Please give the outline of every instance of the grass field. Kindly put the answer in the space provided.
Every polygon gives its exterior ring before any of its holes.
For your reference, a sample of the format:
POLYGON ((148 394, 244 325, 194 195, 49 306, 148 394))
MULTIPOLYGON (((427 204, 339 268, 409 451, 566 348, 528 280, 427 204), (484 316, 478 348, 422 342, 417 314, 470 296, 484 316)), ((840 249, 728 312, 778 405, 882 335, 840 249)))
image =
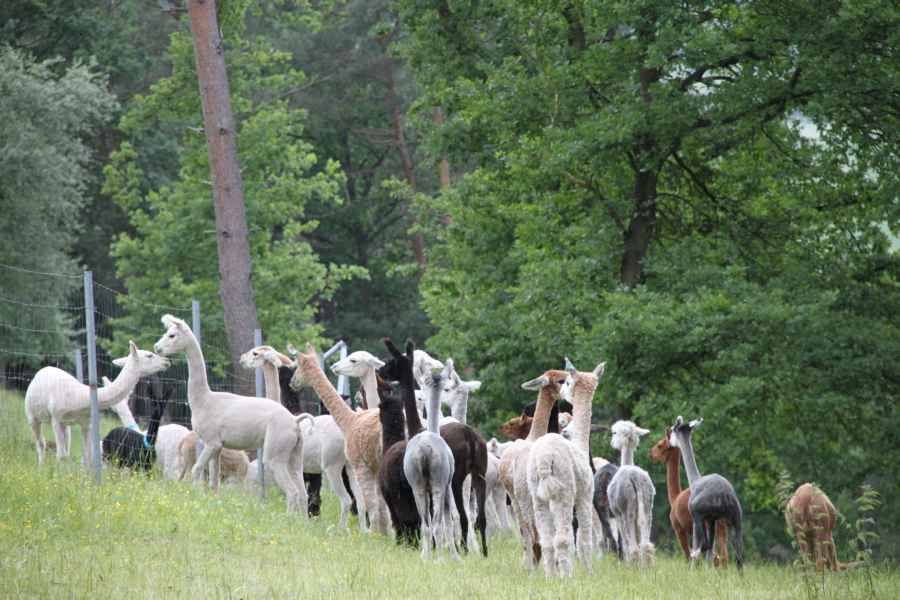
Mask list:
MULTIPOLYGON (((271 490, 266 501, 237 489, 223 490, 217 497, 186 484, 104 469, 103 485, 96 486, 77 460, 58 465, 53 456, 39 469, 24 417, 22 396, 0 389, 0 598, 124 598, 127 594, 137 598, 237 599, 250 598, 590 598, 659 599, 900 598, 900 573, 888 565, 819 577, 797 568, 750 562, 741 577, 734 569, 719 572, 703 567, 691 568, 679 557, 658 554, 655 567, 643 570, 621 564, 609 557, 595 561, 592 576, 579 569, 571 580, 546 580, 541 573, 526 573, 519 563, 518 543, 511 533, 491 540, 489 559, 469 555, 460 562, 422 563, 417 552, 395 546, 391 538, 360 535, 353 518, 350 532, 337 529, 337 506, 333 496, 323 496, 323 516, 313 521, 285 514, 283 499, 271 490)), ((73 456, 80 456, 79 435, 74 436, 73 456)))

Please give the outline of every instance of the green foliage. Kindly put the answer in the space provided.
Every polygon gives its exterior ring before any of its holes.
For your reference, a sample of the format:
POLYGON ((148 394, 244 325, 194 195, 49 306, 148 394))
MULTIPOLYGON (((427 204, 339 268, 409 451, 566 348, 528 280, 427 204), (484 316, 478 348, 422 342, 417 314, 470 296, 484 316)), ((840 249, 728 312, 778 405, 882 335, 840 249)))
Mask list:
POLYGON ((79 62, 66 66, 57 61, 36 61, 26 54, 9 47, 0 47, 0 157, 3 167, 0 177, 0 210, 5 216, 0 222, 0 264, 50 273, 64 273, 75 277, 38 277, 16 270, 3 270, 4 302, 0 302, 0 327, 4 347, 33 353, 54 352, 65 346, 69 324, 67 316, 56 307, 67 304, 70 293, 79 288, 78 263, 68 255, 83 226, 78 215, 85 203, 85 191, 89 183, 91 154, 83 139, 97 127, 101 126, 117 103, 105 89, 105 80, 92 65, 79 62), (41 305, 29 310, 27 319, 22 306, 8 300, 41 305))
MULTIPOLYGON (((319 223, 305 218, 306 205, 312 202, 338 203, 342 178, 337 164, 325 161, 318 170, 319 159, 305 138, 303 111, 291 109, 281 95, 304 81, 303 74, 287 66, 288 56, 271 48, 263 41, 232 38, 227 54, 233 106, 239 125, 237 140, 246 200, 254 283, 260 320, 267 343, 283 347, 288 341, 317 340, 323 328, 314 322, 318 301, 329 299, 342 280, 366 275, 364 269, 322 263, 307 240, 319 223)), ((121 325, 126 329, 158 331, 158 315, 143 307, 143 303, 188 307, 191 299, 198 299, 206 316, 222 313, 218 292, 218 260, 206 141, 202 130, 191 39, 188 34, 174 34, 170 48, 173 64, 173 75, 154 84, 146 97, 136 97, 121 123, 124 134, 137 140, 158 126, 178 130, 179 177, 156 188, 148 186, 140 166, 140 147, 124 142, 106 171, 106 190, 128 213, 135 234, 122 233, 113 247, 119 273, 131 293, 124 301, 128 316, 121 325)), ((224 324, 214 318, 204 318, 204 337, 220 334, 224 324)))

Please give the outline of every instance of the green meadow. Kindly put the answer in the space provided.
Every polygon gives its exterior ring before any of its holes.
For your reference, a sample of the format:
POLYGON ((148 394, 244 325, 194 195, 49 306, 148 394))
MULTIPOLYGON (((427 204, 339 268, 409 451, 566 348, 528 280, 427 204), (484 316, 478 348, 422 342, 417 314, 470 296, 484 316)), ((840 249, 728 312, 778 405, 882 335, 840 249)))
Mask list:
MULTIPOLYGON (((217 496, 186 483, 162 481, 157 472, 148 477, 104 467, 102 485, 97 486, 76 459, 59 465, 53 456, 39 469, 19 394, 0 390, 0 595, 4 598, 184 598, 188 599, 313 598, 577 598, 674 599, 900 598, 900 573, 889 565, 878 564, 847 572, 818 576, 798 565, 773 565, 750 558, 742 576, 733 569, 718 571, 702 566, 692 568, 681 558, 659 552, 654 567, 643 569, 624 565, 608 556, 595 561, 592 575, 580 569, 572 580, 546 580, 542 573, 527 573, 520 565, 518 543, 512 532, 490 539, 488 559, 472 554, 459 561, 423 562, 416 551, 396 546, 391 538, 359 534, 354 517, 348 532, 337 529, 337 504, 331 495, 323 495, 323 515, 315 521, 285 514, 283 499, 271 488, 265 500, 238 488, 223 489, 217 496)), ((79 435, 74 435, 73 456, 80 456, 79 435)), ((104 430, 114 426, 113 420, 104 421, 104 430)))

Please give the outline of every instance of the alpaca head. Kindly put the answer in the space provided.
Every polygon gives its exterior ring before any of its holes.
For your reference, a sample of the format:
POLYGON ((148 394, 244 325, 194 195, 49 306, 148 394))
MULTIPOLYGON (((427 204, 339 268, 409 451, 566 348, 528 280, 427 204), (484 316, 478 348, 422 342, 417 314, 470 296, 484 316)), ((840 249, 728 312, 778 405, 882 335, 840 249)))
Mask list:
POLYGON ((272 365, 276 368, 283 366, 291 367, 295 364, 290 358, 267 345, 262 346, 258 346, 242 354, 240 361, 243 366, 248 369, 253 369, 262 367, 266 364, 272 365))
POLYGON ((114 359, 113 364, 124 369, 136 369, 140 377, 149 376, 166 369, 169 365, 169 360, 163 356, 148 351, 140 350, 133 341, 129 341, 129 354, 125 357, 114 359))
POLYGON ((160 319, 166 328, 165 334, 158 340, 154 346, 154 350, 158 353, 164 355, 168 355, 183 351, 188 347, 193 338, 193 334, 189 326, 186 322, 171 315, 167 314, 160 319))
POLYGON ((665 463, 671 454, 678 451, 677 447, 673 446, 670 442, 670 438, 672 431, 670 426, 666 430, 665 436, 652 446, 649 452, 650 459, 656 462, 665 463))
POLYGON ((315 349, 311 344, 307 343, 305 352, 299 352, 293 346, 289 345, 289 351, 296 356, 296 362, 297 366, 291 379, 289 386, 292 390, 297 391, 307 385, 303 378, 302 371, 305 369, 320 369, 320 359, 315 349))
POLYGON ((548 370, 538 377, 521 384, 522 389, 533 391, 548 391, 554 399, 559 399, 561 390, 569 373, 563 370, 548 370))
POLYGON ((383 379, 387 381, 397 381, 403 383, 413 384, 413 372, 414 354, 415 346, 413 340, 407 340, 404 354, 396 347, 390 338, 383 338, 383 342, 390 353, 392 357, 383 366, 378 369, 377 374, 383 379))
MULTIPOLYGON (((571 403, 574 394, 576 390, 592 397, 600 379, 604 375, 606 363, 604 362, 598 363, 592 372, 581 372, 577 370, 568 357, 565 357, 565 369, 567 373, 567 377, 560 390, 560 397, 564 400, 571 403)), ((559 427, 564 427, 561 421, 559 427)))
POLYGON ((456 370, 452 358, 447 358, 446 365, 448 375, 443 384, 442 395, 442 402, 447 404, 453 411, 459 410, 463 407, 467 406, 470 394, 481 387, 481 382, 476 380, 468 381, 463 381, 459 376, 456 370))
POLYGON ((633 449, 637 447, 642 437, 650 432, 650 430, 641 428, 631 421, 618 421, 612 425, 612 430, 611 446, 618 451, 627 448, 633 449))
POLYGON ((702 422, 702 418, 694 420, 688 423, 684 421, 683 417, 679 415, 676 419, 675 423, 672 427, 668 438, 668 442, 670 446, 683 450, 689 446, 693 430, 697 428, 702 422))
POLYGON ((425 350, 415 349, 413 355, 413 374, 417 382, 421 387, 431 375, 434 370, 439 369, 443 369, 445 365, 441 361, 431 357, 425 350))
POLYGON ((332 365, 331 368, 332 372, 337 375, 344 375, 350 377, 361 378, 371 371, 375 371, 384 366, 384 362, 370 353, 365 351, 355 351, 332 365))
POLYGON ((532 424, 533 418, 526 415, 520 415, 505 422, 499 427, 499 432, 506 437, 512 440, 520 439, 524 439, 528 436, 532 424))

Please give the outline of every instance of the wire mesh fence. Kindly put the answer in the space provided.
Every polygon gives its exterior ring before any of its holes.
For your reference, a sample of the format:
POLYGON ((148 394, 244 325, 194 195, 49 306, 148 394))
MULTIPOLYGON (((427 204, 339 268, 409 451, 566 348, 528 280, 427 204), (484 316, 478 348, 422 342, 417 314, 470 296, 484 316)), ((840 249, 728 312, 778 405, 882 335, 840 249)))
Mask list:
MULTIPOLYGON (((141 449, 149 451, 147 432, 154 420, 153 433, 190 430, 191 415, 187 397, 188 368, 183 356, 173 356, 169 367, 153 376, 142 378, 133 388, 124 381, 123 370, 113 362, 128 355, 130 340, 143 350, 150 350, 164 331, 163 325, 148 328, 148 323, 158 323, 162 314, 170 314, 190 323, 203 348, 209 384, 213 390, 237 392, 253 388, 260 374, 231 364, 222 313, 204 313, 198 302, 185 306, 168 306, 143 301, 139 295, 123 293, 80 272, 43 272, 0 263, 0 387, 23 394, 32 386, 26 401, 26 417, 30 422, 39 461, 54 453, 61 457, 80 454, 89 467, 96 468, 99 482, 101 445, 103 456, 128 456, 128 443, 137 443, 133 456, 142 462, 141 449), (107 432, 108 442, 101 444, 99 426, 89 440, 92 404, 118 421, 118 433, 107 432), (97 391, 92 399, 91 374, 96 377, 97 391)), ((321 406, 314 394, 308 391, 292 395, 290 411, 322 414, 321 406)), ((348 398, 350 390, 347 380, 338 380, 338 390, 348 398)), ((346 355, 346 344, 338 343, 329 353, 346 355)))

